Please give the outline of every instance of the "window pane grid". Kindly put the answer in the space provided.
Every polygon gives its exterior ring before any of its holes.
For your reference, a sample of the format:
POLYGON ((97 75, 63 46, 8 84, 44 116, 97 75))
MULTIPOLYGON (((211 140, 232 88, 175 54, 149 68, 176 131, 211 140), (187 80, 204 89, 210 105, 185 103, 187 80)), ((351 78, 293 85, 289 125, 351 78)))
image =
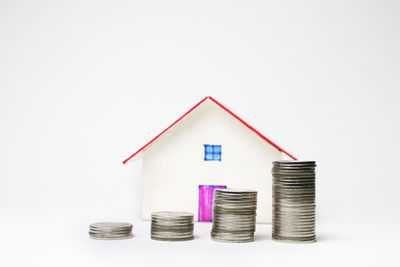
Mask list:
POLYGON ((205 155, 204 160, 207 161, 213 161, 211 160, 217 161, 221 161, 221 145, 212 145, 206 144, 204 145, 205 149, 205 155))

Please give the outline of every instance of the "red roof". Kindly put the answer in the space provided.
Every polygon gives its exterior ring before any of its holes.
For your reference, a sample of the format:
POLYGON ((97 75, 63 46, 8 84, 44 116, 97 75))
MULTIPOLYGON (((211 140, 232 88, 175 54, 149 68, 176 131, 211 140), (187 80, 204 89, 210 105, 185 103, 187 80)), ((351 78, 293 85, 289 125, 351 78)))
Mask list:
POLYGON ((189 110, 178 119, 159 134, 142 147, 129 157, 123 161, 123 164, 127 163, 127 162, 138 154, 142 151, 157 139, 171 128, 185 117, 195 109, 206 100, 209 99, 211 100, 220 107, 231 115, 242 123, 247 127, 254 132, 263 139, 280 151, 284 153, 288 156, 294 160, 298 160, 296 158, 284 150, 262 134, 243 120, 227 108, 210 96, 207 96, 189 110))

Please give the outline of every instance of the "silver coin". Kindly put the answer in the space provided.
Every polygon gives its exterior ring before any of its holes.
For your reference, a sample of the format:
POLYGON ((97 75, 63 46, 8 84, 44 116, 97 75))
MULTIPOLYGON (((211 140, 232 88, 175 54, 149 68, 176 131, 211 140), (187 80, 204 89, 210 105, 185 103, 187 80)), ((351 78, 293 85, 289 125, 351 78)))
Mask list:
POLYGON ((100 240, 120 240, 129 239, 133 237, 133 235, 129 235, 120 237, 109 237, 95 236, 91 235, 90 238, 100 240))
POLYGON ((132 234, 130 233, 119 234, 115 234, 113 233, 114 234, 99 233, 89 232, 89 235, 94 236, 110 237, 122 237, 132 234))
POLYGON ((254 233, 243 234, 239 234, 219 233, 213 232, 212 230, 211 235, 212 240, 222 242, 240 243, 245 242, 250 242, 254 241, 254 233))
POLYGON ((166 231, 160 232, 155 231, 151 233, 151 237, 152 236, 163 238, 180 238, 193 236, 193 231, 181 232, 168 232, 166 231))
POLYGON ((128 223, 118 222, 100 222, 98 223, 94 223, 90 225, 90 228, 110 229, 125 228, 132 228, 132 224, 128 223))
POLYGON ((133 236, 132 233, 132 224, 128 223, 120 222, 102 222, 98 223, 94 223, 89 226, 89 235, 91 238, 98 239, 110 240, 121 239, 131 238, 133 236))
POLYGON ((295 160, 297 161, 289 160, 282 160, 280 161, 274 161, 272 162, 274 166, 277 165, 293 165, 298 166, 303 165, 316 166, 316 162, 314 161, 303 161, 295 160))
POLYGON ((189 219, 189 220, 193 218, 193 214, 188 212, 184 212, 168 211, 160 211, 156 212, 153 212, 151 215, 152 218, 171 219, 171 220, 180 219, 189 219))
POLYGON ((256 190, 248 189, 240 189, 228 188, 225 188, 221 189, 216 189, 215 192, 220 193, 224 193, 241 194, 257 194, 257 192, 256 190))
POLYGON ((234 189, 229 188, 225 189, 216 189, 214 196, 213 223, 211 234, 211 238, 216 241, 223 242, 250 242, 254 240, 254 235, 256 224, 257 195, 257 191, 244 189, 234 189))
POLYGON ((287 226, 284 226, 280 227, 276 227, 274 228, 274 232, 276 233, 280 232, 281 233, 289 232, 290 233, 301 234, 314 235, 315 233, 315 228, 311 227, 297 227, 287 226))
POLYGON ((272 173, 273 177, 273 197, 272 236, 273 240, 291 242, 315 242, 315 221, 316 219, 315 212, 316 204, 315 206, 316 187, 315 180, 316 176, 315 171, 316 163, 313 161, 277 161, 273 163, 272 173))
POLYGON ((99 234, 129 234, 132 232, 130 231, 104 231, 96 229, 89 229, 89 232, 99 234))
POLYGON ((188 212, 162 211, 158 212, 151 213, 151 239, 162 241, 183 241, 190 240, 194 238, 193 232, 194 228, 193 218, 194 218, 193 214, 188 212))

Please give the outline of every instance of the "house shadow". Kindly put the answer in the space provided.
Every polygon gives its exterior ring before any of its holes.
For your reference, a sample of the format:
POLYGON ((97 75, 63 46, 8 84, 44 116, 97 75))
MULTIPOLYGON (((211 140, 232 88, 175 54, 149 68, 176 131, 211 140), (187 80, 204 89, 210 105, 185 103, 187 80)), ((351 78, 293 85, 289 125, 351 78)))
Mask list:
POLYGON ((254 242, 264 242, 266 240, 271 240, 272 238, 271 234, 269 233, 263 232, 259 232, 261 233, 255 233, 254 242))

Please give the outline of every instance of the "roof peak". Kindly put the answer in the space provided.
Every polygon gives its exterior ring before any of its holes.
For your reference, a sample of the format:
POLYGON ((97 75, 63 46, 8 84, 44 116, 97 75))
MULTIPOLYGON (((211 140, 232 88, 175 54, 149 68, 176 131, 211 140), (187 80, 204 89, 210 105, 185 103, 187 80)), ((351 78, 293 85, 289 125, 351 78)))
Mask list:
POLYGON ((123 161, 123 164, 127 163, 127 162, 138 154, 162 135, 170 129, 190 113, 199 106, 206 100, 209 99, 219 106, 221 108, 238 120, 248 128, 254 132, 263 139, 276 148, 276 149, 285 154, 294 160, 298 160, 297 159, 277 145, 258 131, 253 127, 251 126, 242 119, 227 108, 211 96, 207 96, 203 98, 203 99, 190 109, 173 123, 164 130, 159 134, 147 143, 137 151, 129 157, 123 161))

